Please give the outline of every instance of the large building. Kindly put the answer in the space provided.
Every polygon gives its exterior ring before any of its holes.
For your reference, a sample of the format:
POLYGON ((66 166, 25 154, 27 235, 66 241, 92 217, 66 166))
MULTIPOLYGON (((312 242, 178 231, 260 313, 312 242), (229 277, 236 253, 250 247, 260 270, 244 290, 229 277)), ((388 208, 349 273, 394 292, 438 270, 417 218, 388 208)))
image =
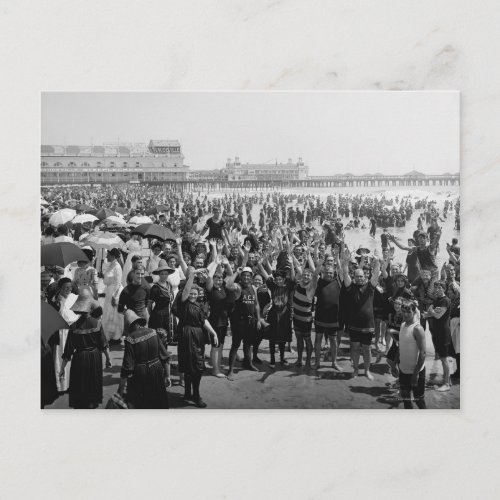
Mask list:
POLYGON ((234 161, 228 159, 225 169, 228 181, 249 181, 298 180, 306 179, 308 176, 308 171, 309 167, 305 165, 301 158, 295 163, 290 159, 285 163, 278 163, 254 164, 247 163, 242 165, 237 156, 234 161))
POLYGON ((188 175, 189 167, 185 165, 180 143, 176 140, 151 140, 149 144, 141 143, 109 143, 101 145, 83 146, 72 145, 68 146, 48 145, 41 145, 41 185, 70 184, 116 183, 153 183, 186 181, 188 175))

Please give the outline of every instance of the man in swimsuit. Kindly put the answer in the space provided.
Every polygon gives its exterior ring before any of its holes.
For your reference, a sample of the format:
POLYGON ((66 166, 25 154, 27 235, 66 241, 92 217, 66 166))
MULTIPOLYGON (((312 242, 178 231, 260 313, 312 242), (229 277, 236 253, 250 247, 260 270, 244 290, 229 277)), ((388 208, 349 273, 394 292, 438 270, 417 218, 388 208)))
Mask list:
POLYGON ((350 251, 346 248, 344 252, 342 264, 344 283, 346 287, 346 300, 350 309, 348 329, 351 342, 351 353, 353 364, 353 378, 358 376, 360 349, 362 345, 365 375, 370 380, 375 379, 370 371, 371 359, 371 352, 370 347, 374 337, 375 323, 373 307, 373 303, 375 288, 378 284, 378 280, 380 275, 380 262, 378 258, 374 258, 371 277, 369 281, 360 267, 354 271, 354 282, 351 280, 348 267, 351 256, 350 251))

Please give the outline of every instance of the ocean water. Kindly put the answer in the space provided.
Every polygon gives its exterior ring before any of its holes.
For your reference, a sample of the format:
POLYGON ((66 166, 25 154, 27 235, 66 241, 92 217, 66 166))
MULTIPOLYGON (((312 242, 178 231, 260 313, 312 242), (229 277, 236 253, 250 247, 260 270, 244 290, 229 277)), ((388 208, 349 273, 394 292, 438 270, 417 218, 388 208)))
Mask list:
MULTIPOLYGON (((336 197, 340 194, 364 195, 373 196, 379 199, 383 196, 387 198, 408 197, 414 202, 418 199, 424 199, 435 202, 435 206, 441 213, 445 200, 456 202, 459 197, 459 186, 426 186, 424 190, 422 186, 411 186, 409 187, 393 187, 386 189, 379 187, 362 187, 346 188, 342 187, 328 188, 299 188, 278 190, 279 192, 288 194, 320 196, 321 200, 325 200, 330 195, 336 197)), ((377 250, 381 255, 381 241, 380 236, 383 232, 383 228, 377 228, 376 234, 374 238, 369 235, 369 222, 367 217, 360 219, 366 224, 366 229, 357 228, 345 231, 345 240, 350 249, 355 250, 361 246, 368 248, 372 251, 377 250)), ((446 243, 451 243, 452 238, 456 237, 460 240, 460 231, 454 229, 455 223, 455 210, 449 213, 447 218, 439 221, 442 231, 436 262, 440 268, 444 262, 448 261, 448 255, 446 251, 446 243)), ((414 210, 412 217, 407 223, 405 227, 387 228, 389 232, 395 234, 402 244, 406 245, 408 239, 413 237, 413 233, 417 228, 417 219, 422 210, 414 210)), ((407 252, 395 247, 394 260, 404 266, 407 252)), ((208 195, 209 199, 218 198, 231 193, 225 190, 200 192, 203 195, 208 195)), ((246 190, 235 192, 241 195, 249 195, 263 193, 264 197, 273 190, 246 190)), ((261 205, 255 204, 252 210, 252 219, 258 222, 261 205)), ((342 218, 344 226, 349 222, 350 218, 342 218)), ((286 206, 297 206, 296 200, 286 206)))

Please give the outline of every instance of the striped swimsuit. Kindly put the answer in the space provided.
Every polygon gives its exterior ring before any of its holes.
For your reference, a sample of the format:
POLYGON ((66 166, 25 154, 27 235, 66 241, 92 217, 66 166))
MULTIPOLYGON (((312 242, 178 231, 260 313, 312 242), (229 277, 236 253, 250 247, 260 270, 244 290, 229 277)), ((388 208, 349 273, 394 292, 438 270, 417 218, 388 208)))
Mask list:
POLYGON ((310 334, 311 332, 313 319, 312 314, 312 300, 307 297, 306 289, 297 283, 294 291, 293 300, 293 321, 294 329, 301 333, 310 334))

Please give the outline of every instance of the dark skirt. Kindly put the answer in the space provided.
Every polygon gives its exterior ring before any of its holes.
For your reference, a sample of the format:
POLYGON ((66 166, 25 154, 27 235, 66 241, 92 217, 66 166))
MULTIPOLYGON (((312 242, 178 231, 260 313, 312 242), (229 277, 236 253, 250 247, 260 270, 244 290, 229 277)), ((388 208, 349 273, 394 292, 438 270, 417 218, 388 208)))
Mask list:
POLYGON ((268 335, 269 335, 268 339, 277 342, 291 342, 292 340, 291 318, 290 311, 285 307, 279 309, 274 306, 269 310, 268 321, 270 324, 268 335))
POLYGON ((133 408, 142 409, 168 409, 169 405, 167 392, 164 379, 164 370, 161 360, 157 359, 147 363, 140 363, 136 364, 133 376, 128 379, 127 386, 127 401, 133 408))
POLYGON ((185 326, 181 329, 179 329, 178 352, 179 371, 187 374, 200 373, 205 370, 205 363, 204 359, 205 351, 205 336, 201 327, 185 326))
POLYGON ((88 408, 91 406, 96 406, 102 403, 103 395, 103 375, 102 354, 99 349, 95 348, 91 350, 76 351, 72 358, 70 372, 69 399, 69 406, 73 408, 88 408))
POLYGON ((154 329, 162 328, 168 332, 170 332, 171 328, 170 319, 170 312, 168 307, 164 309, 154 309, 151 314, 148 326, 154 329))
POLYGON ((54 363, 53 353, 51 348, 42 341, 41 354, 41 407, 52 404, 58 397, 58 393, 54 363))

